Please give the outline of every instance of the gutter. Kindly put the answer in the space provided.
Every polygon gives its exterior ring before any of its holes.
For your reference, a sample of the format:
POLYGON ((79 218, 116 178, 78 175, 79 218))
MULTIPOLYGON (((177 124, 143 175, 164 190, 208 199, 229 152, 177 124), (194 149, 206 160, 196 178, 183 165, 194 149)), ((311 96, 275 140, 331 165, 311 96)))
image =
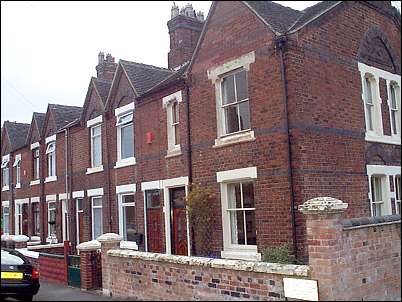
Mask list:
POLYGON ((290 136, 289 124, 288 103, 288 94, 285 67, 284 57, 285 47, 287 40, 287 36, 276 36, 275 42, 277 49, 279 49, 280 62, 281 76, 283 96, 283 100, 285 119, 285 130, 287 134, 287 157, 289 176, 289 182, 291 194, 291 221, 292 225, 293 247, 293 251, 296 258, 297 258, 297 248, 296 233, 295 210, 295 202, 293 182, 292 163, 292 158, 290 136))

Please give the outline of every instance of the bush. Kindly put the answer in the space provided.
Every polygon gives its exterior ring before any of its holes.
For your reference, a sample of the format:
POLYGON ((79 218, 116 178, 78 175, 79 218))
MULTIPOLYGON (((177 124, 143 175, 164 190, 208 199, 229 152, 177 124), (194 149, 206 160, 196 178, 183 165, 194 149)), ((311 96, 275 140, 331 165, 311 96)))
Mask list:
POLYGON ((268 248, 263 251, 262 260, 264 262, 278 263, 287 264, 296 264, 298 263, 294 255, 290 253, 288 247, 285 243, 284 245, 277 246, 268 248))
POLYGON ((212 189, 200 187, 195 185, 192 185, 190 190, 186 199, 190 225, 193 232, 195 251, 196 255, 203 256, 207 256, 211 249, 211 237, 213 233, 213 213, 214 205, 216 202, 216 196, 212 189))

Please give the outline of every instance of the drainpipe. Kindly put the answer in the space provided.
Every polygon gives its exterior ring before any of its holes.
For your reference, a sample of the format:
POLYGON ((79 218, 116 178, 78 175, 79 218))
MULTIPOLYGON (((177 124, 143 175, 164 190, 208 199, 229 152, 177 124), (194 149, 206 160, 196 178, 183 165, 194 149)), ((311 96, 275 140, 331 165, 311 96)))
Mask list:
POLYGON ((186 82, 186 108, 187 128, 186 126, 187 134, 187 145, 188 143, 187 150, 187 160, 188 170, 189 184, 193 183, 192 182, 192 150, 191 141, 190 122, 190 105, 189 107, 190 99, 189 90, 189 86, 186 82))
POLYGON ((276 46, 279 50, 280 62, 281 76, 283 95, 284 110, 285 120, 285 130, 287 134, 287 153, 289 177, 289 182, 291 194, 291 217, 293 241, 293 249, 295 257, 297 258, 297 250, 296 233, 295 210, 295 201, 293 184, 292 161, 291 145, 290 138, 289 122, 288 107, 288 97, 286 76, 284 59, 283 55, 285 50, 285 45, 287 41, 287 36, 278 36, 275 41, 276 46))
POLYGON ((108 119, 108 112, 104 112, 104 123, 105 139, 104 139, 106 146, 106 161, 105 168, 107 175, 106 179, 107 193, 108 204, 109 218, 109 227, 108 232, 112 232, 112 215, 111 200, 110 195, 111 191, 110 180, 110 158, 109 149, 110 151, 108 144, 109 140, 108 131, 107 133, 108 127, 107 123, 108 119))
POLYGON ((46 199, 44 186, 45 186, 44 182, 45 174, 44 167, 45 159, 46 159, 43 151, 44 147, 44 140, 41 139, 41 142, 39 148, 39 159, 40 164, 39 169, 40 169, 39 174, 40 183, 41 199, 41 216, 42 228, 41 237, 42 243, 46 243, 45 225, 46 227, 45 219, 46 215, 45 210, 46 199))
MULTIPOLYGON (((68 167, 69 159, 69 154, 68 133, 68 128, 66 128, 65 130, 64 128, 65 138, 65 184, 66 204, 67 215, 66 220, 66 224, 68 224, 68 229, 63 231, 67 231, 66 234, 69 237, 65 239, 71 241, 70 234, 71 233, 69 229, 71 225, 69 212, 70 214, 70 206, 69 198, 70 200, 69 191, 69 184, 68 186, 69 178, 69 171, 68 167)), ((64 213, 61 214, 64 215, 64 213)))

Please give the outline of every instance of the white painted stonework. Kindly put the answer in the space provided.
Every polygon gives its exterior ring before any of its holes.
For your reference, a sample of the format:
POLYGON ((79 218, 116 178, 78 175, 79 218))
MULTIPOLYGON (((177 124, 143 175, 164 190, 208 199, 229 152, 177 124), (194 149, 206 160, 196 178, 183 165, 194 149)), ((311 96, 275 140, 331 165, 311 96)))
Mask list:
POLYGON ((299 211, 305 214, 314 214, 327 213, 342 212, 346 210, 348 206, 348 204, 343 202, 343 201, 330 197, 318 197, 309 200, 299 206, 299 211))

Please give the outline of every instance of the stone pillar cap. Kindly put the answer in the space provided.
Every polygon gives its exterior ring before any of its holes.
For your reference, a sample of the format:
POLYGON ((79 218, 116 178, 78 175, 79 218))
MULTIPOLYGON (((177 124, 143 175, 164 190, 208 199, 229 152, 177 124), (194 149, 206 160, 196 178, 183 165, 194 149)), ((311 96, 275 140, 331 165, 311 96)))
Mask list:
POLYGON ((29 241, 29 237, 24 235, 15 235, 13 239, 14 242, 25 242, 29 241))
POLYGON ((8 241, 13 240, 14 236, 15 235, 11 235, 3 234, 5 235, 1 235, 1 241, 8 241))
POLYGON ((101 248, 101 243, 97 240, 91 240, 93 241, 84 242, 78 245, 77 246, 76 248, 80 251, 90 251, 97 250, 101 248))
POLYGON ((40 241, 41 240, 39 236, 32 236, 30 237, 31 241, 40 241))
POLYGON ((330 197, 318 197, 309 200, 299 206, 299 211, 305 214, 315 214, 336 213, 340 213, 346 210, 349 205, 340 200, 330 197))
POLYGON ((121 241, 122 239, 120 235, 113 233, 105 233, 97 238, 97 239, 99 242, 103 242, 112 241, 110 242, 117 241, 121 241))

